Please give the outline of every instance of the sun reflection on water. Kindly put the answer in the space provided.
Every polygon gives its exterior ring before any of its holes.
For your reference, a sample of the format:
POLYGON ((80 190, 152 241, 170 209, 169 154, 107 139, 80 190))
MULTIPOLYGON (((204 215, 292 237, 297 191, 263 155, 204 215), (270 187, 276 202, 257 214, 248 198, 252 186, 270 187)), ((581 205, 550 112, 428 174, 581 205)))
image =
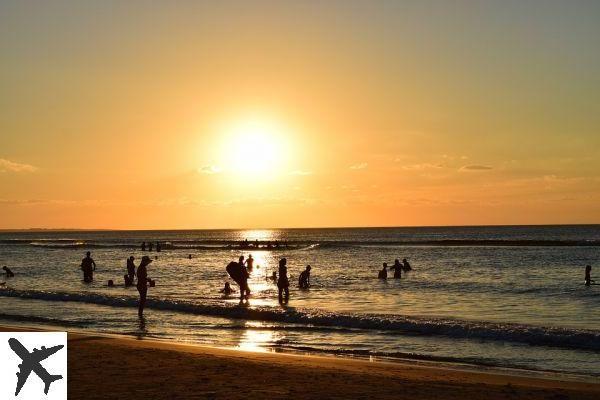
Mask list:
POLYGON ((257 240, 260 241, 271 241, 278 240, 279 236, 276 231, 272 230, 247 230, 239 232, 238 237, 239 240, 243 240, 247 239, 250 243, 257 240))
POLYGON ((275 332, 267 329, 257 329, 265 326, 262 322, 246 322, 247 331, 245 330, 240 340, 238 347, 240 350, 265 352, 270 351, 270 346, 277 340, 279 335, 275 332))

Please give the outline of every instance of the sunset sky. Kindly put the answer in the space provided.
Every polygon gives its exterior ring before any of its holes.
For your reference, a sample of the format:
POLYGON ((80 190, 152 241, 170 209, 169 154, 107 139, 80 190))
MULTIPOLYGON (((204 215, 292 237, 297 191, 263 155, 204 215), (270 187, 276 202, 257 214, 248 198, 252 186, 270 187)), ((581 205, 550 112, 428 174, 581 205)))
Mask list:
POLYGON ((0 15, 0 228, 225 228, 569 223, 600 223, 600 2, 596 1, 343 1, 144 2, 102 1, 1 1, 0 15))

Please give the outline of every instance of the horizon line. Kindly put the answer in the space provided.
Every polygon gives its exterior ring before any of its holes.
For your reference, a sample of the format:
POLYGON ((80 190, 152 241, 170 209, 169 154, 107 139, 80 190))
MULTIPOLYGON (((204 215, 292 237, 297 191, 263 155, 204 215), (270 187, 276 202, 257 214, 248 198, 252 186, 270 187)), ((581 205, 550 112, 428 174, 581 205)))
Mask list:
POLYGON ((305 227, 297 227, 267 228, 263 227, 259 228, 150 228, 138 229, 124 228, 120 229, 114 228, 0 228, 0 232, 6 233, 7 232, 72 232, 95 231, 111 231, 115 232, 122 231, 233 231, 237 230, 241 231, 250 230, 293 230, 316 229, 388 229, 415 228, 457 228, 480 227, 539 227, 562 226, 593 226, 600 225, 600 223, 549 223, 545 224, 488 224, 454 225, 407 225, 373 226, 337 226, 305 227))

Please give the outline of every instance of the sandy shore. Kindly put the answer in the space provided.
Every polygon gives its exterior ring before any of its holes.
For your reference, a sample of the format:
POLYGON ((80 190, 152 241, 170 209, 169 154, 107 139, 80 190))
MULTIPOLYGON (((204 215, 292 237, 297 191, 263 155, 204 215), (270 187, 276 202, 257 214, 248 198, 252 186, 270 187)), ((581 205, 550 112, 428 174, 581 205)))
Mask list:
MULTIPOLYGON (((68 387, 70 399, 284 399, 317 399, 328 398, 351 399, 545 399, 600 399, 600 383, 585 383, 544 378, 519 376, 490 372, 470 371, 411 363, 391 363, 328 357, 249 352, 122 337, 111 337, 69 333, 69 346, 68 387)), ((0 330, 24 330, 18 328, 0 330)))

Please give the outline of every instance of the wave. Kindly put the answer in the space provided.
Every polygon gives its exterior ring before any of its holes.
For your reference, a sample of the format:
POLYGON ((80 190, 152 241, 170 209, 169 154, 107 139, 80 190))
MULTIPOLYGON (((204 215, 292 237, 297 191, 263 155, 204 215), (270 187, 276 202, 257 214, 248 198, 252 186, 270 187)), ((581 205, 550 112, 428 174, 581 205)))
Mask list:
POLYGON ((82 328, 92 324, 94 321, 75 321, 60 319, 41 317, 37 316, 23 315, 14 314, 0 313, 0 319, 5 320, 18 322, 31 323, 38 324, 36 323, 58 326, 77 327, 82 328))
MULTIPOLYGON (((600 351, 600 331, 553 327, 547 327, 519 324, 418 317, 397 315, 361 314, 351 314, 335 313, 309 309, 258 307, 240 306, 217 302, 197 303, 172 299, 160 299, 152 298, 147 300, 146 308, 173 311, 183 313, 228 318, 270 322, 299 324, 320 328, 325 327, 364 330, 376 330, 396 334, 439 335, 462 339, 495 340, 524 343, 532 345, 571 348, 587 350, 600 351)), ((6 289, 0 289, 0 296, 50 301, 88 303, 116 307, 137 307, 137 297, 125 296, 118 297, 95 293, 54 292, 31 290, 6 289)))

